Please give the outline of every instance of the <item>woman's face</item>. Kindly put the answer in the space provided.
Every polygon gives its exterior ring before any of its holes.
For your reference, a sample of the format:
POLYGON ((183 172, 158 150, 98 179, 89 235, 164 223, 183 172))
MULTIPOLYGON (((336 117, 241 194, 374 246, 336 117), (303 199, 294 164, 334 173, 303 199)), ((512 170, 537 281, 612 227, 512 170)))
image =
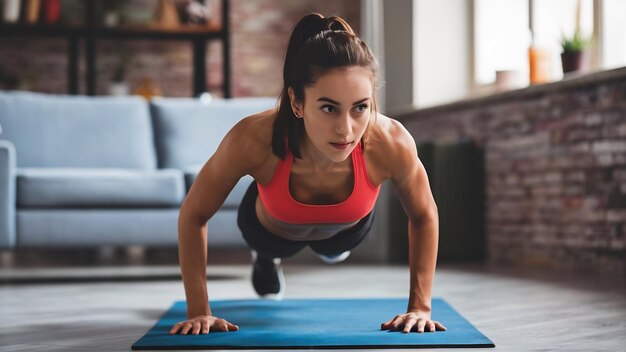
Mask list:
MULTIPOLYGON (((304 104, 292 103, 295 114, 303 119, 307 137, 308 147, 312 150, 317 150, 321 155, 334 162, 344 161, 349 156, 364 134, 371 116, 373 100, 372 73, 369 69, 357 66, 353 66, 346 68, 334 69, 319 77, 313 85, 304 89, 304 104)), ((290 87, 289 92, 292 102, 296 100, 290 87)))

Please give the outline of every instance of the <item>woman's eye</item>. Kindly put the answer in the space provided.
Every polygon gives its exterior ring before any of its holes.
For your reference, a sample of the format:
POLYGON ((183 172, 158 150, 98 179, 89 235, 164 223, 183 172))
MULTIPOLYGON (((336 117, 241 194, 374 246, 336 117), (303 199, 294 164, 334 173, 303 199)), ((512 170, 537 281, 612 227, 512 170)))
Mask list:
MULTIPOLYGON (((324 112, 331 113, 336 111, 335 107, 334 107, 330 105, 326 105, 321 108, 324 112)), ((368 109, 368 105, 364 104, 365 105, 360 105, 356 107, 358 113, 364 112, 368 109)))
POLYGON ((364 105, 366 104, 357 106, 357 111, 360 112, 364 112, 368 109, 368 105, 364 105))
POLYGON ((334 111, 335 110, 333 106, 327 105, 325 107, 324 105, 321 109, 324 111, 329 113, 334 111), (325 109, 329 109, 332 111, 323 110, 325 109))

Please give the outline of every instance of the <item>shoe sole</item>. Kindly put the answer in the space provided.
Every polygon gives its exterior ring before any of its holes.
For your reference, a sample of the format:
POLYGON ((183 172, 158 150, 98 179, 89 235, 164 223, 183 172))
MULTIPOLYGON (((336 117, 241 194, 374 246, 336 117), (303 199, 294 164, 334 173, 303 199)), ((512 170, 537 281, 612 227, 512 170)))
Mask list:
POLYGON ((322 255, 319 255, 320 258, 324 263, 329 264, 335 264, 341 262, 342 262, 348 258, 350 256, 351 252, 352 251, 347 251, 335 258, 329 259, 329 258, 322 255))

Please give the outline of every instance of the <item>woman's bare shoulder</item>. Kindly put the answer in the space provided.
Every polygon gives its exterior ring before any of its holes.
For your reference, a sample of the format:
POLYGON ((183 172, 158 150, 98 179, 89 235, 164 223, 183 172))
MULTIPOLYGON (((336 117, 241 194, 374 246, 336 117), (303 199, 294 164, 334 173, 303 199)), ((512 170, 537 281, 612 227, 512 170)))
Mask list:
POLYGON ((239 121, 238 125, 240 125, 238 131, 240 137, 244 137, 253 143, 260 143, 262 144, 271 143, 271 139, 273 124, 276 118, 276 110, 275 108, 248 116, 239 121))
POLYGON ((366 152, 367 156, 377 168, 385 175, 384 178, 390 178, 394 165, 398 165, 401 160, 407 158, 408 154, 415 153, 415 142, 412 136, 401 123, 394 119, 379 113, 368 132, 366 152))
POLYGON ((236 148, 240 159, 246 160, 248 163, 252 163, 256 165, 264 163, 272 154, 271 141, 272 138, 273 124, 276 118, 277 110, 275 108, 248 116, 239 121, 231 130, 228 134, 232 134, 231 139, 236 140, 239 147, 236 148))

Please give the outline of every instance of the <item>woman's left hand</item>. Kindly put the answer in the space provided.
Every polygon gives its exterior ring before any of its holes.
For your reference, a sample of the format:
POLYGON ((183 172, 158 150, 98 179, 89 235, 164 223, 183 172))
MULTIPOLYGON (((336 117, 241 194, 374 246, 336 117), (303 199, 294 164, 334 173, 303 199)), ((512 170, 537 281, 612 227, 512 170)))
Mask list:
POLYGON ((411 312, 398 315, 381 325, 381 330, 401 330, 405 333, 416 330, 419 334, 425 331, 433 332, 438 330, 441 331, 445 331, 446 329, 442 324, 430 319, 430 314, 418 312, 411 312))

